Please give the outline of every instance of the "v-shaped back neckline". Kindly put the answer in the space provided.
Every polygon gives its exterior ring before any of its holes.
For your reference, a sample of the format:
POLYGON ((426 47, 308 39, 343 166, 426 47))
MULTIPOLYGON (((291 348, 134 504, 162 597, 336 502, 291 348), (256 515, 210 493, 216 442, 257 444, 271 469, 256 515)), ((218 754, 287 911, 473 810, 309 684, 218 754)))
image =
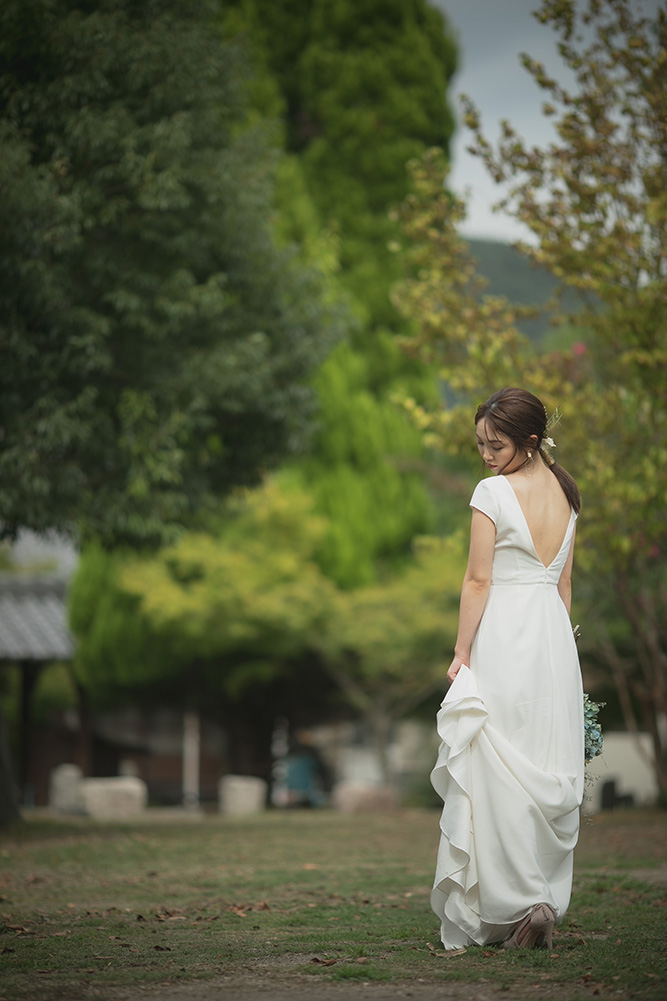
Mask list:
POLYGON ((514 489, 506 476, 500 474, 505 481, 515 500, 523 521, 534 555, 544 569, 549 570, 557 560, 567 540, 574 513, 573 509, 570 506, 570 515, 561 544, 553 559, 549 564, 545 564, 538 553, 529 527, 528 522, 518 497, 514 489))

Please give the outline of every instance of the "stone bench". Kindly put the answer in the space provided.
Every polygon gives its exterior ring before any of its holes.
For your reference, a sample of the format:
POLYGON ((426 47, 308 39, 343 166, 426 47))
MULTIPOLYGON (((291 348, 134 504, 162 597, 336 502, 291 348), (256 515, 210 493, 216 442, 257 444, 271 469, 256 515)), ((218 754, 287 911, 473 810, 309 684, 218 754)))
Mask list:
POLYGON ((347 781, 337 783, 332 790, 331 805, 336 809, 345 813, 370 812, 382 812, 394 810, 398 807, 398 798, 396 790, 390 786, 383 786, 360 782, 347 781))
POLYGON ((134 816, 143 812, 146 808, 148 800, 148 790, 145 782, 137 777, 128 775, 102 778, 82 778, 81 768, 72 764, 63 764, 54 769, 50 776, 49 787, 49 806, 54 810, 66 813, 78 813, 101 819, 113 819, 134 816))
POLYGON ((133 816, 143 813, 147 806, 148 794, 146 783, 133 775, 103 778, 84 778, 81 783, 81 793, 84 811, 89 816, 102 819, 113 819, 133 816))
POLYGON ((260 778, 252 776, 226 775, 221 778, 218 785, 218 795, 219 811, 227 815, 248 815, 262 812, 266 806, 268 786, 267 782, 260 778))

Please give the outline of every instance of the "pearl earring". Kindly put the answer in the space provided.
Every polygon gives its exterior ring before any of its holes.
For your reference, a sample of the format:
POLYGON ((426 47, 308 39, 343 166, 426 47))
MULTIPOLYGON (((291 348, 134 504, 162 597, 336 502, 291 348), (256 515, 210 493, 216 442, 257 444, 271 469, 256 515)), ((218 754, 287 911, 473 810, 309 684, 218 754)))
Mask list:
POLYGON ((529 459, 532 458, 532 451, 528 450, 527 452, 527 456, 529 459))

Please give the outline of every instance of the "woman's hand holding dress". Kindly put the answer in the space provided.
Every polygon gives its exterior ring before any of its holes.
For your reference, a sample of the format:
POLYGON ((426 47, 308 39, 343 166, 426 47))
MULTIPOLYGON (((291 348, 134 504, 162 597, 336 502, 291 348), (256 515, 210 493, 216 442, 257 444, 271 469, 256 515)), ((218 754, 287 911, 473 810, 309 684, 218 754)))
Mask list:
POLYGON ((458 656, 455 656, 447 672, 447 678, 451 684, 452 683, 463 665, 467 666, 466 661, 462 658, 458 656))

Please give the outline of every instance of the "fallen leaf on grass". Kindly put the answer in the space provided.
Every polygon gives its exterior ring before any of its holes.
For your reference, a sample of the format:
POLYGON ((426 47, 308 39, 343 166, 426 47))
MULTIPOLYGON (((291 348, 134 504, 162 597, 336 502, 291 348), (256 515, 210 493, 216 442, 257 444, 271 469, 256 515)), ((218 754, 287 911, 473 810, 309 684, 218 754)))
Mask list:
POLYGON ((158 945, 156 945, 153 947, 155 951, 171 951, 171 948, 158 945))
POLYGON ((426 944, 431 954, 436 957, 441 957, 452 958, 463 954, 467 952, 466 948, 455 949, 451 950, 439 950, 430 942, 426 944))
POLYGON ((186 920, 186 918, 178 909, 162 908, 155 912, 155 919, 161 922, 177 920, 186 920))
POLYGON ((325 959, 321 959, 318 957, 313 957, 310 963, 327 967, 337 964, 337 961, 335 958, 325 959))
POLYGON ((2 948, 4 949, 0 950, 0 954, 11 953, 15 953, 16 949, 8 947, 4 947, 2 948))
POLYGON ((12 931, 14 931, 16 935, 27 934, 34 934, 33 929, 24 926, 11 924, 6 924, 5 929, 12 931))

